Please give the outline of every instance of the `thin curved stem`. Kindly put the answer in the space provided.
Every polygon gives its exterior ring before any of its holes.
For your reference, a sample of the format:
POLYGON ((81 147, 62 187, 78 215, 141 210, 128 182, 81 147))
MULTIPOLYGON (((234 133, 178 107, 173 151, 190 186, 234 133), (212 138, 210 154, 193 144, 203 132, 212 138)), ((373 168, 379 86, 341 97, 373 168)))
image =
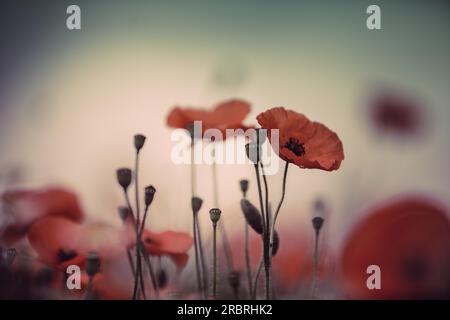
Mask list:
POLYGON ((160 298, 159 289, 158 285, 156 281, 156 277, 154 271, 149 254, 145 250, 145 249, 141 242, 141 251, 144 257, 146 263, 149 270, 149 273, 153 288, 154 289, 156 298, 158 299, 160 298))
POLYGON ((274 233, 276 221, 281 207, 285 197, 286 187, 287 175, 289 166, 289 162, 286 161, 285 168, 283 176, 282 189, 282 194, 276 210, 275 214, 273 218, 270 234, 269 251, 269 276, 271 276, 271 271, 272 273, 271 267, 272 253, 274 233))
POLYGON ((262 257, 259 264, 255 277, 254 281, 253 294, 253 299, 256 300, 257 288, 257 286, 260 274, 264 265, 264 258, 262 257))

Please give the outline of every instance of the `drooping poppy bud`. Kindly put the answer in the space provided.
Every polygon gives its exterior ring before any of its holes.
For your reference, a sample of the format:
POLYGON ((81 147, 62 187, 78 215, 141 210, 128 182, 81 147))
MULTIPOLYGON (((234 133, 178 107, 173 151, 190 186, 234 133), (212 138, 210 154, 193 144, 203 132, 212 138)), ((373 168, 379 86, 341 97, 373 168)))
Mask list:
POLYGON ((152 185, 145 187, 145 204, 146 206, 150 206, 153 201, 153 200, 156 190, 152 185))
POLYGON ((275 256, 279 249, 280 243, 280 239, 277 231, 275 229, 274 231, 273 237, 272 250, 272 256, 275 256))
POLYGON ((166 287, 168 282, 168 279, 166 271, 164 269, 160 269, 158 272, 157 277, 157 283, 158 287, 162 289, 166 287))
POLYGON ((241 199, 241 208, 244 215, 245 219, 248 224, 256 233, 261 234, 262 234, 263 230, 262 223, 262 219, 261 215, 259 211, 249 200, 245 199, 241 199))

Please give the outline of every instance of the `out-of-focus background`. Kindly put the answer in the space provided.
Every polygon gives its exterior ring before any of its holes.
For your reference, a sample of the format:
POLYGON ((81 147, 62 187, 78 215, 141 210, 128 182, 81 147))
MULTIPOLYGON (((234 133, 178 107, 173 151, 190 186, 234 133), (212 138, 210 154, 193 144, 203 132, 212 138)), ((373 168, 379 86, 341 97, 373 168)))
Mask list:
MULTIPOLYGON (((382 30, 372 31, 366 28, 366 9, 372 1, 75 1, 81 8, 82 30, 66 30, 66 8, 74 1, 2 1, 0 8, 0 170, 3 182, 7 181, 15 187, 34 187, 52 184, 65 186, 77 192, 90 219, 121 224, 115 209, 124 201, 115 179, 115 168, 132 165, 133 157, 132 136, 139 131, 149 138, 142 154, 141 185, 152 184, 158 189, 150 221, 155 230, 171 229, 188 231, 191 227, 189 166, 173 164, 170 157, 173 144, 170 139, 172 130, 166 126, 166 115, 175 104, 209 107, 224 99, 241 98, 250 101, 253 109, 245 124, 256 124, 255 116, 269 107, 284 106, 325 124, 339 135, 343 143, 346 158, 339 171, 330 173, 317 170, 290 169, 285 205, 278 221, 279 225, 293 225, 310 219, 313 202, 319 197, 324 199, 331 211, 328 226, 336 245, 344 237, 347 229, 366 209, 379 201, 406 193, 419 193, 429 195, 449 205, 450 115, 450 7, 447 1, 376 1, 381 8, 382 30), (420 107, 419 132, 400 136, 376 126, 370 112, 370 100, 381 89, 405 95, 420 107)), ((227 227, 231 233, 242 228, 243 220, 240 212, 238 180, 242 178, 250 178, 250 198, 257 200, 253 168, 249 165, 224 165, 219 167, 220 201, 227 227)), ((205 199, 205 209, 212 206, 211 166, 202 165, 198 167, 199 195, 205 199)), ((281 174, 269 177, 273 202, 278 201, 281 185, 281 174)))

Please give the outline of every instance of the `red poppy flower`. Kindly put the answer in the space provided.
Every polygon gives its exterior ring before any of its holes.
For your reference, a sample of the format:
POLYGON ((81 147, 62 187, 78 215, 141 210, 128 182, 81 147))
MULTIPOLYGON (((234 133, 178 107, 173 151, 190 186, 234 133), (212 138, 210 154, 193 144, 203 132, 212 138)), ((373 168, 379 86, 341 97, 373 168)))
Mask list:
POLYGON ((168 115, 167 122, 168 126, 174 128, 189 129, 192 124, 196 121, 202 121, 202 133, 209 129, 219 129, 225 137, 226 129, 248 129, 242 123, 250 111, 250 105, 248 102, 241 100, 235 99, 219 103, 213 110, 207 110, 199 108, 183 107, 174 107, 168 115))
POLYGON ((421 132, 424 128, 424 116, 422 108, 418 103, 411 98, 396 92, 390 91, 377 93, 371 100, 369 106, 369 115, 374 126, 382 133, 392 133, 404 136, 412 135, 421 132))
POLYGON ((128 238, 123 229, 97 223, 97 224, 82 225, 61 217, 55 217, 49 216, 40 219, 31 226, 28 232, 28 239, 32 247, 38 254, 40 260, 50 265, 63 269, 72 264, 84 267, 86 256, 90 251, 94 251, 98 253, 101 259, 117 256, 125 254, 128 238))
POLYGON ((83 211, 81 209, 77 197, 74 193, 58 187, 51 187, 46 189, 34 190, 9 191, 0 196, 0 199, 3 206, 4 218, 5 225, 0 225, 0 238, 7 243, 12 243, 23 237, 32 223, 38 219, 45 216, 60 216, 80 223, 84 217, 83 211))
POLYGON ((374 210, 356 226, 350 235, 343 250, 342 267, 344 287, 349 297, 359 299, 410 299, 450 297, 450 223, 445 211, 437 205, 430 201, 411 198, 407 198, 383 206, 374 210), (368 278, 367 269, 371 265, 376 265, 380 267, 381 273, 381 289, 368 290, 366 283, 368 278))
POLYGON ((337 134, 332 131, 322 124, 317 122, 310 121, 307 117, 294 111, 288 110, 282 107, 277 107, 268 110, 258 115, 257 119, 261 127, 268 130, 267 134, 273 146, 271 133, 271 129, 279 129, 279 146, 278 155, 284 160, 293 163, 302 168, 315 169, 319 169, 328 171, 337 170, 344 158, 343 146, 337 134))
POLYGON ((166 255, 170 257, 176 265, 179 270, 186 266, 188 259, 187 253, 193 244, 193 238, 189 234, 180 232, 168 231, 160 233, 154 233, 145 229, 142 236, 142 240, 146 248, 151 255, 159 256, 166 255))

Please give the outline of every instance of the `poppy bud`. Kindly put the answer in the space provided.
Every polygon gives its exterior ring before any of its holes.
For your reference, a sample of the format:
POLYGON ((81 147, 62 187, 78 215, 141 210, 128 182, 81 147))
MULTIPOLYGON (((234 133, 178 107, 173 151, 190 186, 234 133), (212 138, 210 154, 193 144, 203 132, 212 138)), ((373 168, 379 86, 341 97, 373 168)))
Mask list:
POLYGON ((280 243, 280 241, 278 233, 275 229, 274 231, 272 245, 272 256, 275 256, 278 251, 280 243))
POLYGON ((259 211, 249 200, 245 199, 241 199, 241 208, 244 215, 245 219, 248 224, 256 233, 261 234, 262 234, 263 230, 262 225, 262 219, 261 215, 259 211))
POLYGON ((146 138, 144 135, 140 134, 136 134, 134 137, 134 145, 136 149, 137 152, 141 151, 140 150, 144 145, 146 138))
POLYGON ((240 185, 240 188, 242 192, 244 195, 245 196, 248 190, 249 182, 248 180, 244 179, 243 179, 239 181, 240 185))
POLYGON ((229 274, 228 279, 230 286, 233 290, 238 291, 240 286, 240 273, 237 271, 231 271, 229 274))
POLYGON ((213 223, 214 227, 220 219, 221 214, 221 210, 217 208, 211 208, 209 214, 210 212, 210 218, 213 223))
POLYGON ((192 197, 191 200, 192 210, 194 214, 197 214, 200 210, 202 206, 203 200, 201 198, 197 197, 192 197))
POLYGON ((156 191, 156 190, 152 185, 145 187, 145 204, 146 206, 150 206, 150 205, 153 201, 154 195, 156 191))
POLYGON ((17 255, 17 250, 14 248, 8 248, 6 251, 6 260, 5 258, 6 266, 8 267, 12 265, 17 255))
POLYGON ((324 222, 324 219, 320 217, 315 217, 312 219, 312 223, 314 228, 316 232, 319 232, 324 222))
POLYGON ((120 217, 123 222, 126 222, 129 217, 131 216, 131 212, 129 208, 125 206, 121 206, 118 208, 118 212, 120 217))
POLYGON ((89 252, 87 257, 86 264, 86 271, 89 276, 92 277, 98 272, 100 265, 100 260, 98 254, 95 252, 89 252))
POLYGON ((166 287, 168 282, 167 274, 165 270, 164 269, 160 269, 157 275, 157 281, 158 287, 162 289, 166 287))
POLYGON ((117 170, 117 179, 119 184, 120 184, 125 191, 131 183, 132 179, 132 172, 130 169, 126 168, 121 168, 117 170))
POLYGON ((246 145, 246 154, 249 160, 255 164, 259 163, 260 159, 260 156, 262 153, 261 149, 256 142, 251 142, 247 144, 246 145))

